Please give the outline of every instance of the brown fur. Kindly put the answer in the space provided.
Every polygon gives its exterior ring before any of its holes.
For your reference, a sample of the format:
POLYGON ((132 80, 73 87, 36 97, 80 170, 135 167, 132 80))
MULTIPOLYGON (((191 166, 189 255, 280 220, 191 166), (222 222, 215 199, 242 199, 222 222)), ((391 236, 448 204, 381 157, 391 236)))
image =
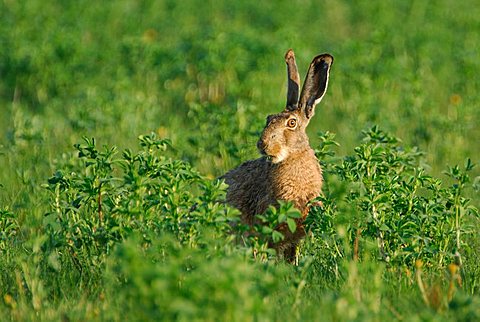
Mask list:
POLYGON ((222 177, 229 186, 227 193, 227 202, 241 211, 243 222, 252 226, 256 221, 255 215, 264 213, 269 205, 278 205, 277 200, 290 201, 302 212, 302 218, 297 219, 297 230, 292 234, 285 224, 277 228, 286 236, 283 242, 273 245, 282 256, 291 261, 295 259, 295 250, 298 243, 305 235, 303 223, 309 211, 309 202, 321 195, 322 179, 322 172, 318 161, 311 147, 305 130, 313 114, 315 105, 321 100, 327 89, 329 72, 330 67, 333 62, 333 57, 327 54, 317 56, 312 60, 300 98, 299 93, 300 84, 293 51, 289 50, 285 57, 288 70, 288 81, 287 105, 284 111, 278 114, 268 116, 267 123, 257 144, 260 151, 264 156, 258 159, 245 162, 222 177))

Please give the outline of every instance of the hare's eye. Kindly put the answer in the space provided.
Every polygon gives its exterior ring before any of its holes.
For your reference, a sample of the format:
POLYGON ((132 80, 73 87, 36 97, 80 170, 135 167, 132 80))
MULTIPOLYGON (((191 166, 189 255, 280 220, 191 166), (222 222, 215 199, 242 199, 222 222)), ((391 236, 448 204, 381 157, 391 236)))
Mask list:
POLYGON ((287 123, 287 127, 291 128, 291 129, 295 128, 297 124, 297 120, 293 118, 292 118, 288 120, 287 123))

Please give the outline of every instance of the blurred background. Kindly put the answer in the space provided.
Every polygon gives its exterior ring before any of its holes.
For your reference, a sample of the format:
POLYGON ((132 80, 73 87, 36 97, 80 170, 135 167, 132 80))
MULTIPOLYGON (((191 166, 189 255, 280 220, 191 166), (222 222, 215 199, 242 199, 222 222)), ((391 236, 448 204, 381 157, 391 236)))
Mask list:
POLYGON ((417 146, 426 153, 426 160, 434 174, 439 174, 449 165, 463 163, 467 156, 479 162, 480 148, 479 109, 480 75, 480 8, 474 0, 460 1, 310 1, 306 0, 265 2, 252 0, 238 1, 140 1, 128 0, 107 2, 79 1, 2 0, 0 4, 0 160, 0 183, 13 186, 25 182, 43 182, 55 169, 55 160, 72 151, 72 145, 81 141, 82 136, 95 137, 99 145, 134 146, 139 135, 151 132, 172 139, 176 157, 189 161, 207 176, 215 177, 246 159, 256 157, 255 143, 267 115, 284 109, 286 93, 286 70, 283 57, 288 48, 294 48, 302 79, 313 56, 327 51, 335 57, 329 90, 308 129, 313 147, 318 144, 317 133, 329 130, 337 135, 339 156, 350 152, 359 142, 361 131, 375 124, 399 137, 406 146, 417 146))

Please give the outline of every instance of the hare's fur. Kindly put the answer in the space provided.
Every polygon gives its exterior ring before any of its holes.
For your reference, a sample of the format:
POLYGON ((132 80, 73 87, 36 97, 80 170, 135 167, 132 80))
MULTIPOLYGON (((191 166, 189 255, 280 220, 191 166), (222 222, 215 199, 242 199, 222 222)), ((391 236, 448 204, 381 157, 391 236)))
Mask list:
POLYGON ((269 205, 277 205, 277 200, 290 201, 302 212, 302 218, 297 219, 297 230, 292 234, 285 225, 278 228, 286 237, 283 241, 272 246, 289 261, 294 259, 296 246, 305 233, 303 223, 309 211, 309 202, 321 195, 322 181, 322 172, 318 161, 310 145, 305 129, 314 113, 314 107, 323 97, 327 89, 330 67, 333 62, 333 57, 327 54, 320 55, 314 58, 310 66, 301 94, 299 94, 300 83, 293 50, 289 50, 285 56, 288 74, 288 82, 287 105, 284 111, 278 114, 268 116, 267 123, 257 144, 258 149, 264 156, 255 160, 247 161, 224 175, 225 182, 229 185, 227 192, 227 202, 240 210, 242 214, 242 222, 251 225, 256 222, 255 215, 264 213, 269 205))

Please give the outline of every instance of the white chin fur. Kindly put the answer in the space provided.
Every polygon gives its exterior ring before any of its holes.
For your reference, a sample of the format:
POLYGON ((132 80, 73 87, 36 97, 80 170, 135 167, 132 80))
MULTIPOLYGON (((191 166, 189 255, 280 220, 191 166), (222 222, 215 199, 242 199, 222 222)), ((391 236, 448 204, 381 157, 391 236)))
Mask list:
POLYGON ((272 163, 279 163, 286 159, 287 155, 288 157, 288 152, 286 150, 282 149, 278 155, 274 156, 272 156, 272 163))

